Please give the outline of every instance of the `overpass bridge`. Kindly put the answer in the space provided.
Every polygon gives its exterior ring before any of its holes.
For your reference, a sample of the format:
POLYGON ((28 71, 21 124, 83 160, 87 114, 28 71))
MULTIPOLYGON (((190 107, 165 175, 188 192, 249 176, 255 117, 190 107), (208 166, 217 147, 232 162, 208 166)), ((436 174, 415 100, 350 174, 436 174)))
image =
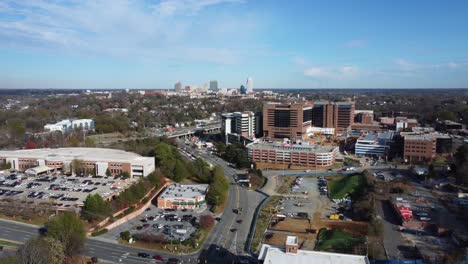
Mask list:
POLYGON ((182 130, 171 132, 167 132, 163 134, 165 136, 169 138, 187 139, 193 136, 203 134, 216 134, 221 132, 221 125, 219 124, 214 124, 216 125, 211 125, 203 127, 195 128, 190 128, 182 130))

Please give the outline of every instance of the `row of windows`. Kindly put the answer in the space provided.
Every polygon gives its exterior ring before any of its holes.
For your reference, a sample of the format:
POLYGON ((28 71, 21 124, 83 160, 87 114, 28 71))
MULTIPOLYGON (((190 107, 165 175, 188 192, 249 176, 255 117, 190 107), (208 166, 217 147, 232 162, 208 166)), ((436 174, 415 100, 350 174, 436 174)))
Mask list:
POLYGON ((404 152, 407 153, 424 153, 429 155, 433 153, 423 150, 408 150, 404 152))
POLYGON ((34 159, 18 159, 19 162, 29 163, 33 163, 38 162, 34 159))
POLYGON ((63 165, 63 162, 47 162, 47 165, 50 166, 63 165))
POLYGON ((114 169, 110 168, 109 171, 113 174, 121 174, 122 172, 122 170, 120 169, 114 169))

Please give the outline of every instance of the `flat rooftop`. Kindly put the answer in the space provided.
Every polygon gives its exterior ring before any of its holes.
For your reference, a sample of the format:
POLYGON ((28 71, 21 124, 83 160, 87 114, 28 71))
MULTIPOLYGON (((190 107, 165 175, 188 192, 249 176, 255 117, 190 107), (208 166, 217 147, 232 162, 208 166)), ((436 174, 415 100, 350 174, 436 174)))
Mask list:
POLYGON ((298 245, 298 238, 295 236, 287 236, 286 243, 288 245, 298 245))
POLYGON ((450 139, 450 136, 446 134, 442 134, 437 132, 426 133, 425 134, 423 130, 422 132, 416 132, 410 133, 412 132, 407 133, 403 133, 400 135, 404 136, 405 140, 425 140, 429 141, 433 140, 437 138, 448 139, 450 139))
POLYGON ((9 158, 21 158, 42 159, 50 161, 71 161, 75 159, 91 161, 101 161, 106 162, 110 161, 121 162, 138 162, 149 158, 143 157, 135 153, 120 150, 103 148, 55 148, 57 149, 46 148, 42 149, 16 150, 0 150, 0 157, 9 158))
POLYGON ((394 136, 394 132, 392 131, 388 131, 384 132, 370 132, 366 134, 361 136, 358 140, 359 141, 366 141, 373 142, 376 144, 382 145, 386 145, 387 142, 392 140, 394 136))
POLYGON ((297 254, 285 253, 283 249, 264 244, 259 255, 261 259, 264 259, 264 263, 273 264, 282 264, 286 263, 291 264, 366 264, 370 263, 366 256, 344 254, 314 251, 298 250, 297 254))
POLYGON ((256 149, 275 150, 287 150, 305 152, 313 152, 326 153, 331 152, 336 148, 338 147, 334 146, 323 146, 312 144, 292 144, 278 143, 274 142, 276 143, 254 143, 247 145, 247 148, 252 150, 256 149))
POLYGON ((173 184, 169 186, 168 186, 158 198, 194 198, 197 196, 206 195, 209 185, 207 184, 192 184, 188 185, 178 184, 173 184))

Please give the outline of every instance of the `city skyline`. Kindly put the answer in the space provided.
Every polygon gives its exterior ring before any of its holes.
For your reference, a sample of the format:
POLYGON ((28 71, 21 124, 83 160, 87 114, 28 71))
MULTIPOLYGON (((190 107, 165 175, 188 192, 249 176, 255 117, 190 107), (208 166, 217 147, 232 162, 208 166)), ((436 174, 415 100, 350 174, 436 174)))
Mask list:
POLYGON ((468 88, 468 35, 464 25, 468 23, 468 4, 462 2, 410 1, 395 1, 391 3, 377 3, 373 1, 361 1, 359 5, 338 1, 324 4, 317 1, 296 1, 292 4, 283 2, 238 0, 108 1, 15 1, 3 0, 0 4, 0 88, 146 89, 172 89, 177 80, 184 84, 195 83, 203 84, 213 80, 219 81, 221 88, 238 88, 249 75, 255 82, 255 89, 308 88, 468 88))

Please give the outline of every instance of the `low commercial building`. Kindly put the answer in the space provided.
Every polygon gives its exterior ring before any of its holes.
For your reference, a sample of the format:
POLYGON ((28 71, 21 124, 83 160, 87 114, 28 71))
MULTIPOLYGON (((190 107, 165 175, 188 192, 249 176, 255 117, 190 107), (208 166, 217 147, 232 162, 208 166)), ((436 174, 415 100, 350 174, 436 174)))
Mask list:
POLYGON ((443 121, 439 121, 436 126, 438 131, 451 132, 452 132, 464 129, 464 128, 463 124, 451 121, 452 120, 445 120, 443 121))
POLYGON ((258 257, 259 261, 266 264, 281 264, 285 263, 292 264, 370 264, 369 260, 367 256, 344 254, 317 251, 303 250, 299 249, 298 237, 294 236, 287 236, 284 247, 279 247, 266 244, 263 244, 258 257))
POLYGON ((395 120, 395 127, 396 131, 401 131, 415 127, 419 124, 418 123, 416 119, 410 119, 406 117, 396 117, 395 120))
MULTIPOLYGON (((98 148, 64 148, 50 149, 47 148, 43 149, 15 150, 4 150, 0 151, 0 164, 10 163, 13 169, 24 172, 32 168, 46 166, 55 172, 66 173, 75 173, 77 168, 73 168, 73 166, 79 166, 80 170, 95 173, 100 176, 105 176, 107 172, 114 176, 122 174, 124 172, 128 173, 130 177, 139 176, 146 176, 155 170, 155 162, 153 157, 143 157, 135 153, 112 149, 98 148)), ((33 169, 29 172, 34 173, 33 169)))
POLYGON ((278 143, 260 142, 258 143, 252 143, 247 146, 249 159, 254 162, 270 163, 277 164, 285 164, 298 166, 315 167, 324 167, 333 165, 340 148, 333 146, 324 146, 304 144, 294 144, 278 143))
POLYGON ((206 205, 205 197, 207 193, 209 186, 208 184, 194 184, 186 185, 178 184, 174 184, 169 186, 158 196, 157 201, 157 208, 174 208, 185 209, 183 208, 192 209, 202 207, 206 205))
POLYGON ((428 161, 438 156, 443 156, 449 154, 453 151, 452 146, 452 138, 448 135, 435 132, 429 133, 400 133, 404 138, 404 151, 403 155, 405 159, 409 162, 420 161, 428 161))
POLYGON ((390 148, 391 143, 393 142, 394 132, 389 131, 387 132, 370 132, 366 134, 359 137, 355 145, 355 154, 359 156, 365 156, 384 157, 388 155, 390 148))
POLYGON ((69 119, 66 119, 61 121, 54 124, 47 124, 44 126, 44 130, 52 132, 57 131, 66 132, 71 131, 75 129, 86 130, 94 130, 95 126, 94 121, 93 119, 77 119, 73 120, 69 119))

